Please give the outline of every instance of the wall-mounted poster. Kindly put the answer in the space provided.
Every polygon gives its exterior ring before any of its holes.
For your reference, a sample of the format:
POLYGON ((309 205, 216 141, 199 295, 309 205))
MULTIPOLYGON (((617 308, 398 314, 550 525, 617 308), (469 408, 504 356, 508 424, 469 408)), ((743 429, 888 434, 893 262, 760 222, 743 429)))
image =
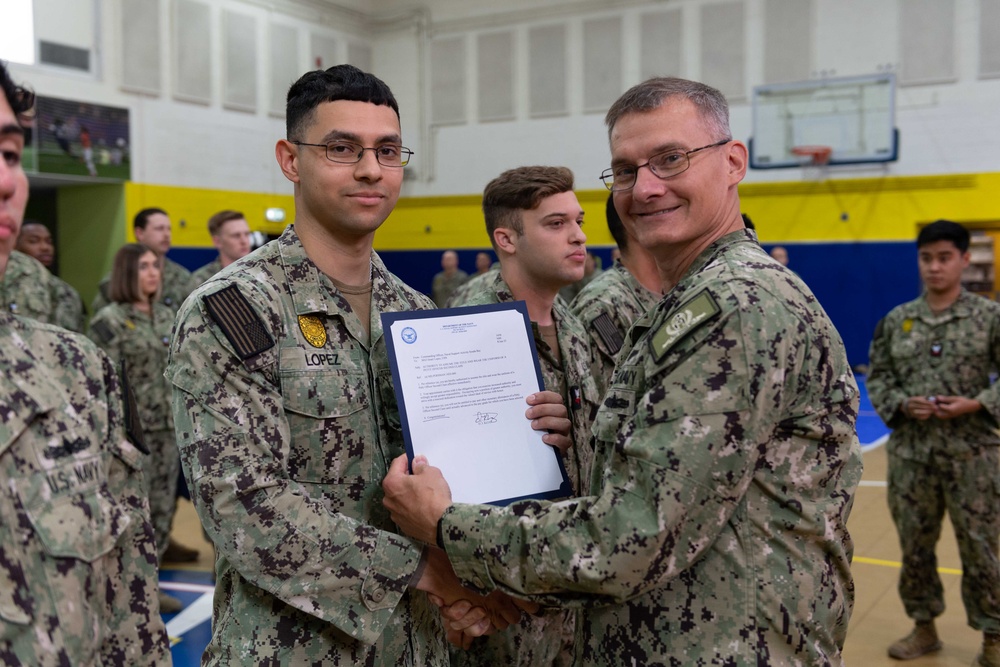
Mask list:
POLYGON ((86 103, 41 96, 36 97, 36 113, 25 157, 25 169, 37 173, 62 174, 116 180, 129 180, 131 175, 129 117, 128 109, 86 103))

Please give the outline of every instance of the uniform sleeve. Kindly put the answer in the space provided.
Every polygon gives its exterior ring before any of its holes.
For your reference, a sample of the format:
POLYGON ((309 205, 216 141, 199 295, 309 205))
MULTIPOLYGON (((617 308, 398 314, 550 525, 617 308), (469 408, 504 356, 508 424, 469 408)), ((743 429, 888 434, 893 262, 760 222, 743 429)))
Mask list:
POLYGON ((114 318, 106 308, 102 308, 91 320, 87 333, 88 337, 109 357, 116 367, 120 365, 123 358, 123 352, 120 345, 120 333, 118 325, 114 318))
MULTIPOLYGON (((619 402, 635 406, 623 413, 621 423, 604 410, 593 427, 606 461, 599 495, 555 503, 527 502, 504 509, 455 504, 444 516, 443 535, 448 556, 462 582, 485 591, 498 587, 519 597, 532 597, 549 604, 615 604, 662 586, 692 566, 716 541, 749 487, 760 452, 755 442, 766 442, 769 436, 758 432, 758 419, 742 389, 750 385, 746 354, 740 342, 738 317, 730 314, 729 321, 708 329, 673 353, 657 376, 648 378, 646 395, 631 397, 628 385, 614 384, 606 395, 605 406, 619 402), (712 354, 690 353, 726 330, 732 346, 714 348, 712 354), (685 388, 699 379, 716 390, 713 395, 685 388)), ((626 364, 615 378, 620 382, 633 371, 626 364)))
POLYGON ((905 419, 900 407, 908 396, 902 385, 902 380, 899 376, 891 355, 891 350, 895 319, 890 313, 876 325, 869 351, 869 372, 866 380, 866 384, 870 399, 877 413, 890 428, 896 429, 905 419))
POLYGON ((102 664, 124 664, 140 666, 169 664, 169 643, 156 601, 157 594, 158 558, 142 476, 142 454, 125 436, 123 421, 123 398, 116 371, 106 355, 100 355, 102 375, 107 394, 108 418, 105 442, 112 455, 109 459, 108 482, 109 491, 117 503, 131 519, 123 535, 108 558, 107 588, 103 596, 110 611, 107 640, 102 646, 102 664))
POLYGON ((809 568, 824 544, 834 541, 832 516, 841 510, 846 487, 860 472, 855 426, 858 393, 836 334, 777 307, 751 315, 724 306, 719 319, 690 333, 655 362, 648 361, 656 335, 643 337, 620 365, 594 426, 603 473, 597 495, 552 504, 533 502, 500 509, 456 504, 445 515, 442 532, 448 556, 462 582, 486 590, 496 587, 551 604, 620 603, 666 585, 685 574, 710 553, 722 561, 739 559, 752 538, 768 541, 751 551, 770 554, 792 573, 809 568), (748 505, 748 488, 757 482, 756 507, 748 505), (649 376, 639 385, 628 378, 640 372, 649 376), (608 407, 623 406, 617 415, 608 407))
MULTIPOLYGON (((1000 371, 1000 305, 990 303, 989 308, 989 355, 990 371, 995 372, 1000 371)), ((982 404, 983 408, 990 416, 996 424, 1000 424, 1000 383, 994 382, 974 397, 982 404)))
MULTIPOLYGON (((383 632, 421 559, 422 547, 405 537, 376 528, 315 500, 289 473, 291 437, 280 387, 264 370, 253 370, 277 354, 274 346, 244 363, 207 311, 201 294, 183 304, 175 325, 167 376, 174 386, 173 409, 182 465, 202 522, 213 543, 244 579, 295 608, 331 623, 354 638, 371 644, 383 632)), ((273 339, 280 338, 281 324, 278 314, 259 304, 255 308, 273 339)), ((325 422, 317 417, 317 429, 325 422)))

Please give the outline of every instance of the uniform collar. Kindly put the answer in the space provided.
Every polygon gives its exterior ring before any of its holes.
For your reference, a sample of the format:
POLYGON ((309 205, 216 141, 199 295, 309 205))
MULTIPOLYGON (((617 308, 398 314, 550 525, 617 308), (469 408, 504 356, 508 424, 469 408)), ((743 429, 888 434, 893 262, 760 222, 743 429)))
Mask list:
MULTIPOLYGON (((322 313, 334 316, 349 309, 348 303, 330 279, 322 273, 311 259, 307 256, 293 225, 289 225, 277 242, 286 281, 286 286, 294 307, 296 315, 322 313)), ((371 250, 372 276, 372 303, 370 324, 371 340, 373 344, 382 334, 380 313, 413 309, 401 286, 394 280, 377 253, 371 250)), ((361 332, 352 332, 361 339, 361 332)))
POLYGON ((974 300, 982 297, 969 293, 963 286, 957 299, 947 309, 940 313, 934 313, 931 309, 926 298, 926 292, 923 293, 918 301, 918 309, 917 316, 926 321, 931 322, 935 322, 953 318, 954 317, 967 317, 972 314, 975 304, 974 300))

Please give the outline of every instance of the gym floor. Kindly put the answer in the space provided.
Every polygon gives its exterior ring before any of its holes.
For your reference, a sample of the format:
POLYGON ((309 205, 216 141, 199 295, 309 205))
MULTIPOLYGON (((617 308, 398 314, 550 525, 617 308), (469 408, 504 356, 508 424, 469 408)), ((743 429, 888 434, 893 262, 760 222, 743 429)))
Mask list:
MULTIPOLYGON (((856 497, 849 525, 855 544, 853 567, 856 589, 855 606, 844 651, 846 665, 873 667, 903 664, 888 657, 886 652, 889 644, 908 633, 912 624, 906 616, 896 591, 900 553, 896 534, 887 508, 885 484, 887 461, 884 445, 887 430, 874 412, 863 391, 858 431, 864 451, 864 476, 856 497)), ((173 645, 172 651, 175 667, 193 667, 199 665, 201 653, 209 641, 212 595, 211 571, 213 567, 212 547, 205 541, 194 509, 188 501, 182 499, 174 524, 174 537, 183 544, 198 548, 201 553, 199 561, 182 566, 167 563, 161 574, 161 586, 165 591, 181 599, 187 606, 180 613, 164 616, 173 645)), ((913 667, 968 667, 973 661, 981 643, 981 635, 967 626, 960 596, 960 562, 950 524, 946 520, 938 550, 939 565, 946 596, 947 610, 937 621, 937 630, 945 646, 940 651, 905 663, 913 667)))

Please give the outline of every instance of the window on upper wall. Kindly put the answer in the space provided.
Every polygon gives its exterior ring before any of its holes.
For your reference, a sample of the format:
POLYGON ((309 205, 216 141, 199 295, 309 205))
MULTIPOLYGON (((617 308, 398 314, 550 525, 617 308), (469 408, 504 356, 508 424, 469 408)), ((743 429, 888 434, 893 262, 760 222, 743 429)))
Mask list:
POLYGON ((4 20, 0 22, 0 60, 8 61, 30 65, 35 63, 33 0, 4 0, 4 20))
POLYGON ((59 68, 80 72, 93 73, 95 69, 94 56, 96 52, 96 0, 0 0, 4 7, 4 16, 0 24, 0 58, 25 64, 59 68))

